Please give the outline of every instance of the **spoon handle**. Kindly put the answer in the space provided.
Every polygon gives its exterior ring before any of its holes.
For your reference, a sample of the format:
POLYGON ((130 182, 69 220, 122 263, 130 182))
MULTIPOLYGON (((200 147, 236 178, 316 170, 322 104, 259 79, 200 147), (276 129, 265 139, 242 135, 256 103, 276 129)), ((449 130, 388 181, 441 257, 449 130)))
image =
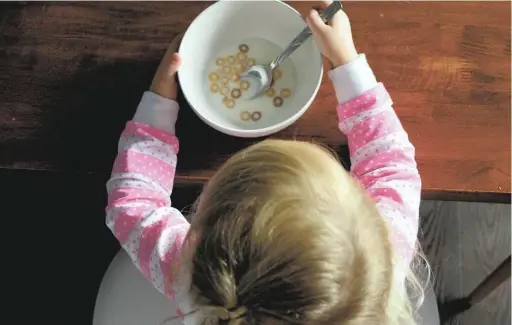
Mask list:
MULTIPOLYGON (((312 33, 310 27, 306 26, 297 37, 294 38, 291 42, 279 56, 270 63, 270 69, 272 70, 276 67, 283 61, 287 58, 300 46, 307 40, 311 37, 312 33)), ((342 7, 340 0, 335 0, 319 15, 325 23, 329 22, 334 16, 342 7)))

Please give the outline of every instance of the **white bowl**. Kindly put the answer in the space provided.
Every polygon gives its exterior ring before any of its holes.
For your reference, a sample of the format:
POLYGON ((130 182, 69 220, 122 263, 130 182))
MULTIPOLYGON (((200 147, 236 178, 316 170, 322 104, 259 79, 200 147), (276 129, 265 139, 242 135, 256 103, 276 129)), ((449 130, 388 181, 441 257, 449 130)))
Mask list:
MULTIPOLYGON (((272 97, 250 102, 258 107, 247 106, 248 102, 239 100, 234 108, 229 109, 222 106, 222 96, 210 92, 209 74, 215 66, 215 59, 231 53, 241 44, 248 44, 250 48, 248 54, 255 57, 258 63, 269 63, 306 25, 304 20, 296 10, 281 1, 237 1, 223 0, 213 4, 203 11, 191 24, 183 36, 179 51, 182 61, 178 74, 183 94, 192 108, 203 121, 218 131, 234 136, 243 137, 261 137, 280 131, 293 123, 307 110, 318 91, 322 78, 322 57, 312 38, 295 51, 281 66, 283 73, 282 86, 286 88, 290 87, 292 94, 289 98, 285 98, 282 106, 278 108, 272 106, 272 97), (263 114, 259 121, 241 121, 240 114, 243 110, 259 111, 263 114)), ((280 92, 278 79, 275 91, 280 92)))

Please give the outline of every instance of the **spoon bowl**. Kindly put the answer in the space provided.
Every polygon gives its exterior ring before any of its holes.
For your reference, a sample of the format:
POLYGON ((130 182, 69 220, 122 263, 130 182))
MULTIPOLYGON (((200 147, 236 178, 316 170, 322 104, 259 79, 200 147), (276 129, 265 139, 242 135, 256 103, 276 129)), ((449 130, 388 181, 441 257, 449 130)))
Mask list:
POLYGON ((248 80, 255 85, 253 92, 249 98, 253 99, 262 95, 270 88, 273 82, 272 75, 273 69, 268 65, 254 65, 241 75, 240 78, 244 80, 248 80))
MULTIPOLYGON (((309 27, 307 25, 290 43, 279 56, 267 65, 256 65, 252 66, 241 75, 240 78, 250 81, 256 85, 254 92, 250 98, 253 99, 262 95, 272 86, 273 78, 272 72, 281 62, 287 58, 300 46, 311 37, 312 33, 309 27)), ((320 16, 325 23, 328 23, 342 7, 341 2, 337 0, 334 0, 322 13, 321 11, 320 16)))

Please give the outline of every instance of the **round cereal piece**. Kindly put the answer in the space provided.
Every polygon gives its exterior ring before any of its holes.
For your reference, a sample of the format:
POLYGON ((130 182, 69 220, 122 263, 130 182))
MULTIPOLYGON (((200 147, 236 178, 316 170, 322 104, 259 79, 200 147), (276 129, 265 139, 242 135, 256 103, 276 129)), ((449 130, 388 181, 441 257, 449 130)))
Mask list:
POLYGON ((274 96, 276 93, 275 89, 273 88, 269 88, 266 92, 267 96, 270 97, 274 97, 274 96))
POLYGON ((219 92, 220 88, 218 84, 214 83, 213 82, 210 86, 210 90, 212 93, 216 93, 219 92))
POLYGON ((237 82, 239 79, 239 75, 238 73, 234 73, 231 75, 231 79, 233 82, 237 82))
POLYGON ((281 89, 280 93, 280 97, 285 98, 289 98, 291 95, 291 90, 287 88, 282 88, 284 89, 281 89))
POLYGON ((225 96, 228 96, 230 91, 230 88, 228 86, 224 86, 220 91, 221 94, 225 96))
POLYGON ((217 58, 216 60, 216 64, 220 66, 226 65, 225 64, 225 60, 222 58, 217 58))
POLYGON ((247 63, 248 66, 250 67, 255 65, 256 64, 256 60, 253 58, 248 58, 247 63))
POLYGON ((225 96, 229 96, 229 92, 230 90, 228 86, 225 86, 220 89, 220 93, 225 96))
POLYGON ((227 56, 226 61, 229 64, 234 64, 235 62, 235 57, 231 55, 229 56, 227 56))
POLYGON ((235 100, 230 98, 226 100, 225 103, 224 103, 227 108, 231 109, 235 107, 235 100))
POLYGON ((237 60, 240 62, 245 62, 247 59, 247 54, 242 52, 241 52, 237 54, 237 60))
POLYGON ((249 51, 249 48, 247 44, 240 44, 239 47, 240 52, 241 52, 245 53, 249 51))
POLYGON ((250 120, 252 116, 250 112, 246 111, 244 111, 240 113, 240 116, 241 120, 245 121, 249 121, 250 120))
POLYGON ((257 121, 262 118, 262 113, 258 111, 254 111, 251 115, 251 120, 253 121, 257 121))
POLYGON ((217 81, 219 79, 219 75, 215 72, 213 72, 208 75, 210 76, 208 76, 210 81, 217 81))
POLYGON ((280 68, 279 67, 275 68, 272 72, 272 76, 274 80, 279 80, 282 76, 282 72, 280 68))
POLYGON ((236 99, 240 98, 241 94, 241 93, 240 89, 236 88, 235 88, 231 90, 231 97, 235 99, 236 99))
POLYGON ((223 74, 230 74, 232 69, 231 68, 230 66, 223 66, 222 70, 223 74))
POLYGON ((274 97, 272 102, 275 107, 280 107, 282 106, 284 101, 282 97, 277 96, 275 97, 274 97))
POLYGON ((246 80, 241 80, 240 83, 240 89, 244 90, 248 90, 250 86, 250 82, 246 80))
POLYGON ((227 85, 229 82, 229 78, 225 76, 224 75, 221 79, 221 83, 224 85, 227 85))
POLYGON ((226 96, 224 96, 222 100, 223 103, 225 104, 228 100, 229 98, 226 96))
POLYGON ((233 65, 232 70, 232 71, 236 72, 240 72, 239 73, 243 71, 244 70, 244 66, 240 63, 237 63, 233 65))

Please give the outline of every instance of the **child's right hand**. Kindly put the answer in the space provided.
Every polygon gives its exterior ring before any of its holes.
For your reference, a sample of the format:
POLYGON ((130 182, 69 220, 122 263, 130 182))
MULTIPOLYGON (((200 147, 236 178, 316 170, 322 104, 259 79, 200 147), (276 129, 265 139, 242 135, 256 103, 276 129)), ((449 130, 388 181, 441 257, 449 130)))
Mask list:
MULTIPOLYGON (((316 10, 312 9, 306 18, 306 21, 312 32, 317 45, 321 52, 331 63, 331 70, 348 63, 356 59, 358 56, 352 37, 350 22, 346 13, 342 10, 335 14, 335 15, 329 24, 325 24, 316 10)), ((328 0, 326 1, 321 1, 323 10, 332 3, 332 0, 328 0)))

